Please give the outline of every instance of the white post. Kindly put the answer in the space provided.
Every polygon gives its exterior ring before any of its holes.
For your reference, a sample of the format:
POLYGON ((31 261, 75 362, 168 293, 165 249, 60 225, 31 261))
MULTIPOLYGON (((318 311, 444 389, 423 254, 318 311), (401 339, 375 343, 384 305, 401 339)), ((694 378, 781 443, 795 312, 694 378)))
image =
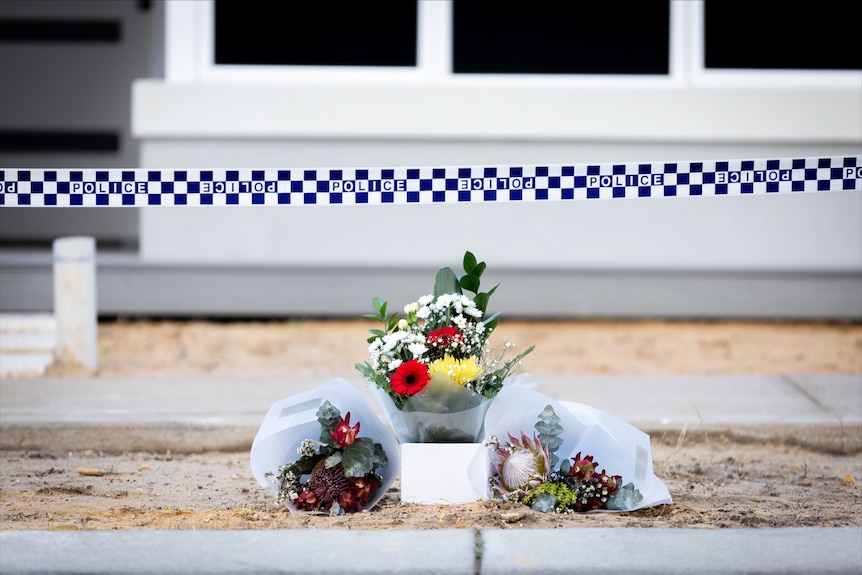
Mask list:
POLYGON ((68 237, 56 239, 53 243, 54 309, 57 333, 57 357, 59 362, 74 363, 95 371, 98 366, 95 255, 95 240, 90 237, 68 237))

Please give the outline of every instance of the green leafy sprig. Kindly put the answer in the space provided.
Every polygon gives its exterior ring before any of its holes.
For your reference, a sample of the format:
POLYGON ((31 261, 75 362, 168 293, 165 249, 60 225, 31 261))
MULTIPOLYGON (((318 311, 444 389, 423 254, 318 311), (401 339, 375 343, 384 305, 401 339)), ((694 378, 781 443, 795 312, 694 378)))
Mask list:
POLYGON ((542 444, 548 448, 550 463, 552 469, 557 467, 559 460, 555 453, 563 443, 562 438, 558 436, 564 431, 562 426, 560 417, 556 414, 552 406, 549 403, 538 416, 538 421, 535 425, 535 428, 538 433, 538 438, 542 444))

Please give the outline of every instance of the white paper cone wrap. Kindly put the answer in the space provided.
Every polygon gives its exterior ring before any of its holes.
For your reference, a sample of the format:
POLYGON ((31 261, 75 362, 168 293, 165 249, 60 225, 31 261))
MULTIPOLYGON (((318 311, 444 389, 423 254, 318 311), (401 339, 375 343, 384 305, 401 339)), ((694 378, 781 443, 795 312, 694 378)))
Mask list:
POLYGON ((532 438, 539 415, 547 405, 551 405, 557 415, 564 430, 560 436, 563 441, 556 454, 560 461, 573 457, 579 452, 584 456, 592 454, 600 469, 605 469, 611 475, 621 475, 623 484, 632 482, 644 497, 636 508, 672 503, 671 496, 662 481, 654 474, 649 436, 622 420, 610 414, 586 405, 572 402, 558 402, 523 385, 506 385, 498 395, 488 411, 485 420, 485 442, 495 435, 502 444, 508 440, 508 434, 518 437, 522 431, 532 438))
MULTIPOLYGON (((376 470, 382 478, 382 483, 363 509, 370 509, 382 498, 399 474, 401 465, 400 448, 397 440, 356 388, 344 379, 332 379, 319 388, 282 399, 271 406, 256 436, 251 449, 250 462, 253 474, 261 486, 270 488, 277 495, 278 487, 274 480, 280 466, 298 460, 301 456, 296 452, 304 439, 318 439, 321 434, 321 428, 316 415, 317 410, 327 400, 341 412, 342 418, 350 411, 352 423, 360 422, 359 437, 368 437, 383 447, 388 460, 387 465, 376 470), (274 477, 267 477, 268 472, 274 477)), ((296 509, 290 502, 285 502, 292 512, 307 513, 296 509)))

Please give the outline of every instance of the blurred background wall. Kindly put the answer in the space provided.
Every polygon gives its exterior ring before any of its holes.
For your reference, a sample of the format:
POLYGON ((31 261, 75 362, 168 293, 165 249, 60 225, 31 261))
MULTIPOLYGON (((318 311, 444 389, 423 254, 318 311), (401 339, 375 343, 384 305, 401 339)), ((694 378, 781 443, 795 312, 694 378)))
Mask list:
MULTIPOLYGON (((283 3, 207 1, 2 1, 0 12, 0 166, 41 167, 256 168, 405 167, 752 159, 862 154, 862 62, 852 43, 854 33, 835 11, 815 7, 800 21, 780 3, 754 2, 742 10, 724 2, 527 3, 513 12, 497 4, 438 1, 327 4, 321 13, 283 3)), ((334 206, 258 208, 36 209, 0 207, 0 311, 51 309, 51 239, 80 233, 98 238, 98 306, 103 315, 268 317, 361 315, 375 295, 403 304, 429 291, 438 265, 457 266, 468 248, 489 264, 487 283, 504 283, 493 302, 511 316, 862 319, 862 194, 851 192, 773 196, 437 206, 334 206)))

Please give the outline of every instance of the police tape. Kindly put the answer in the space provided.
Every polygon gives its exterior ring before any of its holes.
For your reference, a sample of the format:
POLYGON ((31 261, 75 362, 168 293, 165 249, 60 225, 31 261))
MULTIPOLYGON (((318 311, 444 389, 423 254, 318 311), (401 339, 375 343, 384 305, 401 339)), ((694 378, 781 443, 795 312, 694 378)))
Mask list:
POLYGON ((0 206, 59 207, 231 206, 434 204, 563 201, 665 197, 731 196, 809 192, 862 190, 862 155, 747 160, 446 167, 305 169, 0 169, 0 206))

